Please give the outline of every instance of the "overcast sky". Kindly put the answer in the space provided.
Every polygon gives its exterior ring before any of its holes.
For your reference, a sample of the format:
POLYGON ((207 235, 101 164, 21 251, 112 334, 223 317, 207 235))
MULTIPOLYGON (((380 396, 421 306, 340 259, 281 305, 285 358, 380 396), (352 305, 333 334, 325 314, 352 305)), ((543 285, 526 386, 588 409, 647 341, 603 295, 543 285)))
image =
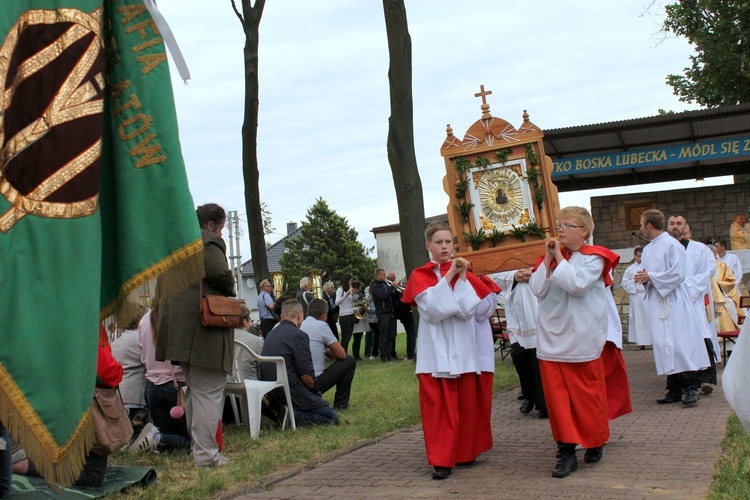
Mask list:
MULTIPOLYGON (((647 0, 570 1, 544 0, 507 1, 503 0, 405 0, 412 44, 415 144, 427 216, 445 213, 448 197, 441 187, 446 168, 439 152, 449 122, 459 138, 480 116, 480 99, 474 97, 481 84, 494 93, 488 99, 492 114, 520 127, 524 108, 542 130, 651 116, 660 108, 677 111, 698 108, 679 102, 665 82, 667 73, 681 73, 693 51, 684 39, 666 39, 658 33, 663 11, 644 12, 647 0)), ((374 0, 268 0, 261 20, 259 64, 260 106, 258 141, 261 197, 271 212, 276 234, 266 237, 272 243, 285 235, 286 223, 303 221, 307 210, 320 196, 358 231, 360 241, 371 247, 375 242, 371 228, 398 222, 396 200, 386 149, 389 112, 388 53, 382 2, 374 0)), ((172 70, 181 140, 191 189, 196 205, 215 201, 228 210, 237 210, 245 220, 241 157, 244 88, 243 57, 244 34, 228 0, 160 0, 159 7, 175 34, 193 78, 186 86, 172 70)), ((589 192, 561 194, 561 205, 589 205, 589 192)), ((251 258, 246 229, 242 252, 243 261, 251 258)))

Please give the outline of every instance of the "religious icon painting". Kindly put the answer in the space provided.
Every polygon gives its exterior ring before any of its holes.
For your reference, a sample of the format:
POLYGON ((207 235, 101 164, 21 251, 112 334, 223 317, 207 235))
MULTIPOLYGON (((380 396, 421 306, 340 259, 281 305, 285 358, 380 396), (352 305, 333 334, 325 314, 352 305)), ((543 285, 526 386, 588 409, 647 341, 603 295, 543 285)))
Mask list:
POLYGON ((472 181, 469 187, 471 201, 476 208, 472 211, 476 228, 480 228, 489 233, 495 229, 502 231, 509 231, 514 226, 524 225, 535 221, 531 192, 526 178, 526 159, 520 159, 509 161, 504 164, 499 163, 491 164, 485 167, 476 167, 469 170, 469 176, 472 181))

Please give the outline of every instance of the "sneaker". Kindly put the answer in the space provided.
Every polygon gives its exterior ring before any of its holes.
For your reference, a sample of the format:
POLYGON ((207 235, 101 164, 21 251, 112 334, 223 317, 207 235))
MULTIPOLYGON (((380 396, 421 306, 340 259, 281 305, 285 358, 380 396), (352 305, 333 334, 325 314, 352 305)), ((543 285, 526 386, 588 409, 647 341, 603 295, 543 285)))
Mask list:
POLYGON ((230 459, 223 455, 224 454, 219 453, 213 465, 215 467, 222 467, 226 465, 230 462, 230 459))
POLYGON ((370 356, 369 359, 369 360, 373 361, 371 360, 378 360, 379 358, 375 356, 370 356))
POLYGON ((155 436, 159 433, 159 429, 151 423, 148 423, 144 428, 130 447, 128 451, 132 453, 147 452, 154 451, 156 447, 155 436))

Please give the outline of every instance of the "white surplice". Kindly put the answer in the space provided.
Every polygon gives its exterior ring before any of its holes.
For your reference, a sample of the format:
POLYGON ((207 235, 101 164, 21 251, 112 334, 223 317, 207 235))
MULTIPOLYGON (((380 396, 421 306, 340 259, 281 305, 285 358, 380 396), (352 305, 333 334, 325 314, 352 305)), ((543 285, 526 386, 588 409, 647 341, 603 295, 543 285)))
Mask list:
POLYGON ((713 313, 709 319, 706 307, 706 295, 709 300, 709 310, 713 311, 713 303, 710 285, 710 280, 716 273, 716 261, 712 253, 707 246, 699 242, 690 239, 686 248, 687 266, 686 278, 682 285, 686 290, 688 296, 694 303, 695 312, 698 322, 696 326, 704 339, 711 339, 715 355, 720 352, 717 335, 712 325, 713 313))
POLYGON ((512 270, 495 274, 489 277, 502 289, 501 295, 504 299, 505 305, 506 328, 511 343, 517 343, 525 349, 535 349, 537 345, 537 334, 538 300, 527 283, 519 282, 513 285, 516 271, 512 270))
POLYGON ((439 269, 435 269, 439 282, 413 298, 418 307, 420 317, 419 321, 418 350, 416 373, 428 373, 436 377, 456 378, 463 373, 479 373, 474 320, 475 312, 481 301, 471 285, 466 281, 459 278, 453 289, 447 281, 439 275, 439 269))
POLYGON ((642 269, 642 265, 634 261, 625 271, 622 276, 621 285, 629 295, 629 322, 628 341, 640 345, 651 345, 651 338, 648 312, 646 307, 645 298, 646 293, 643 284, 634 282, 634 276, 636 272, 642 269))
POLYGON ((695 329, 695 324, 699 321, 685 289, 679 285, 686 279, 687 267, 687 256, 684 247, 667 233, 663 232, 643 248, 642 264, 649 276, 649 280, 646 284, 646 303, 649 313, 651 335, 657 375, 674 374, 707 368, 710 364, 702 334, 695 329))
POLYGON ((607 303, 609 291, 605 289, 602 273, 604 266, 604 259, 597 255, 586 255, 574 251, 569 260, 562 260, 547 278, 547 269, 543 262, 533 274, 529 282, 532 291, 539 299, 539 317, 537 341, 537 357, 542 360, 561 362, 583 362, 595 360, 600 356, 607 337, 608 327, 607 303))
POLYGON ((490 320, 497 307, 498 301, 498 295, 495 293, 489 293, 480 303, 475 311, 475 319, 474 323, 475 331, 475 340, 477 355, 477 361, 478 369, 482 372, 489 372, 494 373, 495 365, 495 355, 494 342, 490 320))
POLYGON ((613 342, 618 349, 622 349, 622 325, 620 316, 612 294, 610 289, 607 287, 607 317, 608 321, 607 336, 607 341, 613 342))
POLYGON ((741 295, 740 288, 740 284, 742 281, 743 274, 743 270, 742 265, 739 258, 735 255, 731 253, 727 252, 723 257, 719 256, 718 258, 727 265, 734 275, 738 295, 741 295))

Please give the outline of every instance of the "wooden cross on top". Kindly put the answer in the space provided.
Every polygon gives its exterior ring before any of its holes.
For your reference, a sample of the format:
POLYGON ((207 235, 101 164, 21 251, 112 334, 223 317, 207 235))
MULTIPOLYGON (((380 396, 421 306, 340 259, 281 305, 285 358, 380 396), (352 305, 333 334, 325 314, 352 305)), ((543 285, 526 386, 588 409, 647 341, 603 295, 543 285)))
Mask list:
POLYGON ((480 85, 480 92, 475 94, 474 93, 475 97, 481 97, 482 99, 482 104, 487 104, 486 101, 486 96, 492 94, 492 91, 485 91, 484 86, 485 85, 480 85))
POLYGON ((486 96, 492 94, 492 91, 485 91, 484 85, 480 85, 480 92, 475 94, 475 97, 481 97, 482 101, 482 105, 479 107, 482 111, 482 119, 487 119, 492 118, 489 111, 490 107, 486 100, 486 96))

